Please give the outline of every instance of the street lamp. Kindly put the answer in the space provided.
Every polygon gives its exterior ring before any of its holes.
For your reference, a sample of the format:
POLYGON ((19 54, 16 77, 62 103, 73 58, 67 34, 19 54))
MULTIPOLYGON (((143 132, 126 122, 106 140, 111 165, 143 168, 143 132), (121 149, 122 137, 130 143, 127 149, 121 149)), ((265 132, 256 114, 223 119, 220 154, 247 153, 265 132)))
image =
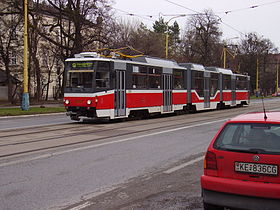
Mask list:
POLYGON ((22 100, 21 109, 26 111, 29 110, 29 102, 28 83, 28 0, 24 0, 24 63, 23 82, 23 91, 22 100))
POLYGON ((169 37, 168 30, 168 25, 170 21, 176 18, 183 17, 187 16, 185 14, 181 14, 179 15, 178 15, 169 19, 166 24, 167 26, 166 38, 165 43, 165 50, 166 60, 168 57, 168 41, 169 37))

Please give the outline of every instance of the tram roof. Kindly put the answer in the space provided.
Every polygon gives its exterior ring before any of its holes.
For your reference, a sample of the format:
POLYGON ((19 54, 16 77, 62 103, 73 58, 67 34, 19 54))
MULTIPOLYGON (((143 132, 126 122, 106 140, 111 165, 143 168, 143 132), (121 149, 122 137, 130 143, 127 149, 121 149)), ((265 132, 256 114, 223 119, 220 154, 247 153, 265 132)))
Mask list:
POLYGON ((181 68, 179 69, 183 68, 175 61, 165 59, 157 58, 146 56, 140 56, 142 57, 137 57, 132 59, 132 61, 137 62, 144 63, 154 66, 161 66, 167 68, 181 68))
POLYGON ((180 63, 179 65, 186 68, 191 68, 189 69, 194 70, 205 71, 205 70, 204 66, 200 64, 190 63, 180 63))
POLYGON ((109 61, 122 63, 141 64, 154 66, 166 68, 185 69, 181 66, 175 61, 165 59, 150 57, 146 56, 142 56, 134 58, 133 58, 130 60, 125 60, 117 58, 106 58, 98 56, 98 54, 90 52, 83 52, 85 53, 76 54, 74 58, 67 58, 66 61, 92 61, 96 60, 109 61))
POLYGON ((221 68, 217 67, 207 67, 204 69, 211 71, 215 71, 219 73, 231 75, 233 75, 233 74, 232 70, 228 69, 221 68))

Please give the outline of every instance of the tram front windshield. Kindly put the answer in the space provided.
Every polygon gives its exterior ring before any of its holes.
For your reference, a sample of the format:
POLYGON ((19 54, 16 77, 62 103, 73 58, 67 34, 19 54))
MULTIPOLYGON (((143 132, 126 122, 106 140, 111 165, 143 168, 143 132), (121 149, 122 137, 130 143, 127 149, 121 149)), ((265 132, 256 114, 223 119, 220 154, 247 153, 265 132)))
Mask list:
MULTIPOLYGON (((97 89, 104 89, 108 88, 109 84, 109 69, 104 69, 101 64, 106 62, 100 62, 96 65, 98 63, 94 62, 90 61, 91 62, 70 62, 66 64, 66 85, 65 92, 92 92, 97 89)), ((106 61, 108 67, 109 65, 108 61, 107 63, 106 61)))

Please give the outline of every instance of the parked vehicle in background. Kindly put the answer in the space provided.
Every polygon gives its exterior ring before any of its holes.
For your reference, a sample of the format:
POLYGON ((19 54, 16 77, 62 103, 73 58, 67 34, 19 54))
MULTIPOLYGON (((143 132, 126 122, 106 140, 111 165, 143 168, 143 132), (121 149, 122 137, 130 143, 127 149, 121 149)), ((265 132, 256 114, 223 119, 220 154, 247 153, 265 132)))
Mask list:
POLYGON ((269 112, 267 113, 250 113, 238 116, 226 122, 218 132, 211 142, 206 153, 204 163, 204 173, 201 178, 201 183, 204 209, 223 209, 223 207, 233 208, 250 209, 255 210, 276 209, 280 209, 280 179, 279 175, 280 157, 280 112, 269 112))

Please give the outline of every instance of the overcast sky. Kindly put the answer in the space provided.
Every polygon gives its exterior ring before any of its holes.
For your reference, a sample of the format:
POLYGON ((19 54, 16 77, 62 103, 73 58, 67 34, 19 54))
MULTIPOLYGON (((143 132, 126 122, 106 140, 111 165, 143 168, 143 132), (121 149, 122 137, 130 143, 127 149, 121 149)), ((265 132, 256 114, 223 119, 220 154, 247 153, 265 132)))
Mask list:
MULTIPOLYGON (((222 20, 221 29, 223 32, 223 39, 229 39, 235 37, 242 37, 245 33, 252 32, 256 32, 261 36, 268 38, 280 49, 280 1, 266 0, 230 0, 232 1, 224 0, 193 0, 195 1, 187 0, 115 0, 115 5, 112 6, 116 9, 116 14, 118 18, 127 19, 136 19, 146 24, 150 29, 155 20, 158 20, 159 16, 166 15, 193 14, 193 11, 201 12, 206 9, 212 9, 222 20), (132 16, 127 13, 133 14, 132 16)), ((186 27, 187 16, 174 19, 179 23, 181 30, 186 27)), ((166 21, 175 16, 163 16, 166 21)), ((233 41, 238 41, 238 39, 234 39, 233 41)), ((170 23, 172 24, 173 19, 170 23)))

